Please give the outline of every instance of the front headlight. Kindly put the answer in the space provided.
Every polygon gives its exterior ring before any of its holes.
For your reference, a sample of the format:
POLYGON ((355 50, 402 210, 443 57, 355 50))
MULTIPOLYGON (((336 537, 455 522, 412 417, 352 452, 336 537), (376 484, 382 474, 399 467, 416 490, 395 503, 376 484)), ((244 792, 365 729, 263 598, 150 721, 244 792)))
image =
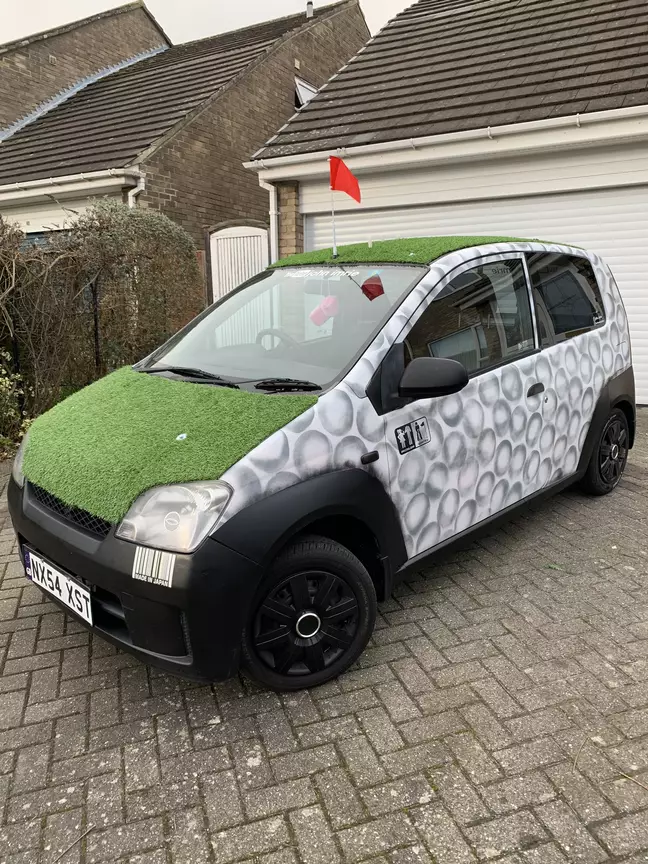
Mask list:
POLYGON ((141 495, 132 506, 117 529, 115 536, 138 544, 172 552, 192 553, 215 528, 229 501, 233 490, 225 484, 215 481, 208 481, 156 487, 141 495))
POLYGON ((12 469, 12 476, 15 483, 22 488, 24 485, 23 465, 25 448, 29 435, 29 430, 23 438, 15 457, 12 469))

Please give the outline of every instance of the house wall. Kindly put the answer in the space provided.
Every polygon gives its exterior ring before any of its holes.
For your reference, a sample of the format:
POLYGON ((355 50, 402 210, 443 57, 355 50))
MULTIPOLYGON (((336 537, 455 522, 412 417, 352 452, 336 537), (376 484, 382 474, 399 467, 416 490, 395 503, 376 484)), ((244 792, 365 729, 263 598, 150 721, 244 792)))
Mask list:
POLYGON ((162 32, 143 8, 135 5, 120 13, 97 17, 80 26, 73 25, 44 38, 40 38, 26 44, 12 43, 5 49, 0 46, 0 131, 29 114, 39 105, 79 82, 105 68, 114 66, 125 60, 154 48, 168 44, 162 32))
POLYGON ((191 233, 199 247, 203 248, 206 228, 228 220, 256 220, 268 223, 268 193, 259 187, 256 173, 243 168, 243 163, 294 114, 295 74, 319 87, 366 43, 369 35, 364 18, 357 3, 349 3, 324 19, 315 19, 307 28, 285 39, 261 62, 227 88, 205 108, 141 163, 146 175, 146 188, 138 200, 139 205, 159 209, 191 233), (294 67, 296 58, 301 68, 294 67))

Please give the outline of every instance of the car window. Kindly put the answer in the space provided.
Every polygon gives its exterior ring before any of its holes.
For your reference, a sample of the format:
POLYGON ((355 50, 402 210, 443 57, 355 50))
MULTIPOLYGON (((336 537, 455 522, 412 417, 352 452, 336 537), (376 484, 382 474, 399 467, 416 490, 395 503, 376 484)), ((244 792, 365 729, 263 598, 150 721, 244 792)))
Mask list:
POLYGON ((523 264, 520 258, 483 264, 462 272, 451 281, 428 307, 409 333, 405 343, 407 359, 432 356, 457 360, 462 363, 471 375, 515 358, 534 349, 533 327, 528 290, 523 264))
POLYGON ((540 337, 542 348, 599 327, 605 320, 604 307, 598 284, 591 263, 585 258, 560 254, 535 253, 528 256, 529 271, 532 284, 540 337))

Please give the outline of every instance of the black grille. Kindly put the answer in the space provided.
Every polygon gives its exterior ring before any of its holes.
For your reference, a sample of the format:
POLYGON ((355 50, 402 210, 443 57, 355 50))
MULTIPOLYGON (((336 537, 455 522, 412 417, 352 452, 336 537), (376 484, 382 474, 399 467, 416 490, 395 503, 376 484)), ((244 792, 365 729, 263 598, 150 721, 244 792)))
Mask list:
POLYGON ((55 496, 38 486, 30 483, 30 489, 33 496, 40 505, 56 514, 66 521, 85 531, 98 537, 105 538, 109 533, 112 527, 111 523, 93 515, 86 511, 66 504, 55 496))

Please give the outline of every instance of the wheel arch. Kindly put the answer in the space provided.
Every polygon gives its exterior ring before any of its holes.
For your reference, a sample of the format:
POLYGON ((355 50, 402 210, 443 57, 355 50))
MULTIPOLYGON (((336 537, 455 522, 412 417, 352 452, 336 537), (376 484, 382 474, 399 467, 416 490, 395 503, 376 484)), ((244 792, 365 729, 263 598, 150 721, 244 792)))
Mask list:
POLYGON ((360 559, 371 575, 379 598, 387 597, 391 593, 392 576, 408 559, 401 527, 393 502, 379 480, 365 471, 351 468, 316 476, 259 500, 240 511, 215 532, 214 539, 246 556, 266 569, 272 560, 296 538, 308 534, 320 534, 343 544, 360 559))

